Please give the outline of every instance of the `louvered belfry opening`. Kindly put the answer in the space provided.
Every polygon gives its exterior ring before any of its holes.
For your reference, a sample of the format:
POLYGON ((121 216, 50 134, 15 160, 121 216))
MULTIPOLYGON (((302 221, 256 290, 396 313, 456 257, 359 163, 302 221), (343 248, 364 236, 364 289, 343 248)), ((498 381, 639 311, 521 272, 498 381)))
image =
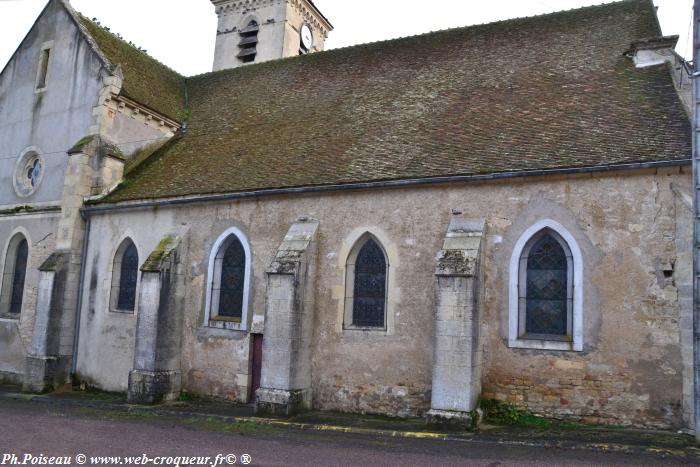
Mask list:
POLYGON ((249 63, 254 61, 257 53, 258 36, 259 28, 257 21, 251 20, 246 27, 239 31, 241 38, 239 44, 240 50, 238 57, 243 63, 249 63))

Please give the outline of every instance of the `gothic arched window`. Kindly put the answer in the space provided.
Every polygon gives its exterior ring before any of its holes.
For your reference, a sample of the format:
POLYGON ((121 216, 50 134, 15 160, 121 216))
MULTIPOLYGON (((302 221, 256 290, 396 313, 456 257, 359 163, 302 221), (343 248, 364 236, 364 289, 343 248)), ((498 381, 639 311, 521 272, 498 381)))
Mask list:
POLYGON ((217 316, 233 318, 240 320, 242 316, 243 295, 245 283, 245 253, 241 242, 234 236, 228 244, 224 251, 223 257, 221 261, 221 272, 219 294, 219 300, 217 312, 217 316))
POLYGON ((214 327, 242 330, 246 328, 247 319, 248 295, 251 263, 250 252, 247 240, 243 234, 237 228, 232 228, 223 233, 215 244, 210 258, 209 271, 209 282, 207 288, 207 299, 205 315, 205 324, 214 327))
POLYGON ((112 292, 111 307, 112 311, 127 312, 132 312, 135 310, 139 265, 139 260, 138 251, 135 245, 131 239, 128 238, 123 241, 114 257, 112 276, 112 292))
POLYGON ((350 308, 345 325, 353 328, 386 328, 386 306, 388 263, 385 252, 377 240, 372 235, 366 235, 358 241, 349 256, 346 268, 346 308, 350 308))
POLYGON ((553 221, 547 220, 537 224, 524 233, 518 242, 511 258, 510 277, 511 282, 510 289, 509 345, 514 347, 537 348, 555 350, 582 350, 582 275, 581 255, 574 239, 561 225, 553 221))
POLYGON ((16 318, 21 312, 22 307, 26 273, 29 251, 27 239, 21 234, 17 234, 12 239, 9 244, 6 255, 2 281, 2 294, 0 297, 0 309, 2 313, 16 318))
POLYGON ((564 247, 551 231, 543 231, 531 246, 527 254, 525 269, 525 278, 521 282, 520 287, 525 296, 525 307, 519 311, 524 314, 524 332, 526 336, 565 336, 570 335, 569 326, 570 322, 569 313, 572 298, 569 292, 571 283, 568 264, 567 253, 564 247))

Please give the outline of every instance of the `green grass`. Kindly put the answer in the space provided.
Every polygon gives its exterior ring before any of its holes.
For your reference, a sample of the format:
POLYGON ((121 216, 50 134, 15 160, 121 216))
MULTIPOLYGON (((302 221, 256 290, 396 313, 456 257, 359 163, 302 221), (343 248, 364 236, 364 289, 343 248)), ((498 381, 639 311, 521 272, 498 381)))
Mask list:
POLYGON ((511 404, 504 403, 494 399, 482 399, 480 402, 480 407, 483 411, 485 421, 492 423, 504 425, 516 425, 534 427, 546 429, 553 427, 567 429, 576 429, 583 426, 575 423, 568 423, 551 420, 540 416, 537 416, 526 410, 517 407, 511 404))

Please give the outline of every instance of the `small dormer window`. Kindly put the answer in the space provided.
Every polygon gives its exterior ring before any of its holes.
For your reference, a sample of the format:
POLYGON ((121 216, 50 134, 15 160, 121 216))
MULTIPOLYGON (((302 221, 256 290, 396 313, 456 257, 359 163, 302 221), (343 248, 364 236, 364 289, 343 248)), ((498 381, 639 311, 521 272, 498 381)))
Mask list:
POLYGON ((237 57, 244 63, 254 62, 257 52, 259 25, 256 20, 251 20, 247 25, 247 26, 239 31, 241 38, 239 43, 240 51, 237 57))
POLYGON ((37 91, 44 90, 47 86, 48 73, 51 54, 51 49, 49 45, 44 45, 41 51, 37 73, 36 86, 37 91))

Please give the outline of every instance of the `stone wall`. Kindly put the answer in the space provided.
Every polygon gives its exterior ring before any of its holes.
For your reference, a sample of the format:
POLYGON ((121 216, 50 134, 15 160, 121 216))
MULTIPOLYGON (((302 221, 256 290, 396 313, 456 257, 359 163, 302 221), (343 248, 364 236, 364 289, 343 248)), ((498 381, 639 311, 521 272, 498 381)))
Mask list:
POLYGON ((265 272, 290 225, 301 216, 320 220, 312 357, 313 405, 321 409, 419 416, 430 408, 435 302, 435 255, 440 249, 454 208, 468 218, 486 218, 486 236, 483 240, 484 295, 481 307, 484 362, 482 381, 484 395, 510 402, 542 414, 580 420, 662 427, 681 427, 683 393, 689 393, 689 366, 681 351, 681 310, 676 274, 688 270, 689 255, 677 251, 688 237, 690 224, 678 221, 689 212, 678 209, 679 199, 690 194, 689 168, 670 169, 554 177, 512 179, 505 181, 273 197, 97 214, 93 215, 78 365, 81 373, 101 387, 124 390, 133 353, 133 317, 110 316, 105 292, 110 285, 109 259, 127 233, 142 252, 151 251, 160 238, 179 228, 183 233, 182 259, 186 275, 182 361, 183 385, 189 391, 244 401, 248 398, 250 340, 247 332, 210 328, 203 324, 208 261, 214 241, 229 227, 238 227, 250 241, 252 260, 250 328, 260 333, 266 303, 265 272), (513 349, 508 347, 508 267, 514 244, 527 228, 546 217, 560 223, 572 234, 583 254, 583 352, 513 349), (387 330, 378 331, 343 330, 345 262, 353 243, 365 231, 380 239, 389 259, 388 309, 387 330))
POLYGON ((50 255, 55 249, 56 233, 60 212, 54 212, 13 214, 5 216, 0 214, 0 271, 4 271, 4 263, 9 242, 15 234, 20 233, 27 238, 29 249, 29 255, 26 273, 22 309, 19 319, 0 319, 0 381, 7 380, 14 382, 21 382, 21 376, 24 372, 26 354, 31 343, 34 326, 39 272, 38 268, 50 255))
POLYGON ((0 78, 0 206, 24 205, 60 201, 63 190, 63 177, 67 164, 66 151, 88 133, 95 120, 92 111, 97 103, 102 80, 100 74, 102 65, 60 2, 51 2, 7 65, 0 78), (18 197, 13 188, 13 177, 17 161, 23 149, 34 146, 44 159, 44 173, 42 182, 36 192, 28 198, 18 197), (51 48, 46 90, 36 91, 36 79, 42 47, 50 44, 51 48))

